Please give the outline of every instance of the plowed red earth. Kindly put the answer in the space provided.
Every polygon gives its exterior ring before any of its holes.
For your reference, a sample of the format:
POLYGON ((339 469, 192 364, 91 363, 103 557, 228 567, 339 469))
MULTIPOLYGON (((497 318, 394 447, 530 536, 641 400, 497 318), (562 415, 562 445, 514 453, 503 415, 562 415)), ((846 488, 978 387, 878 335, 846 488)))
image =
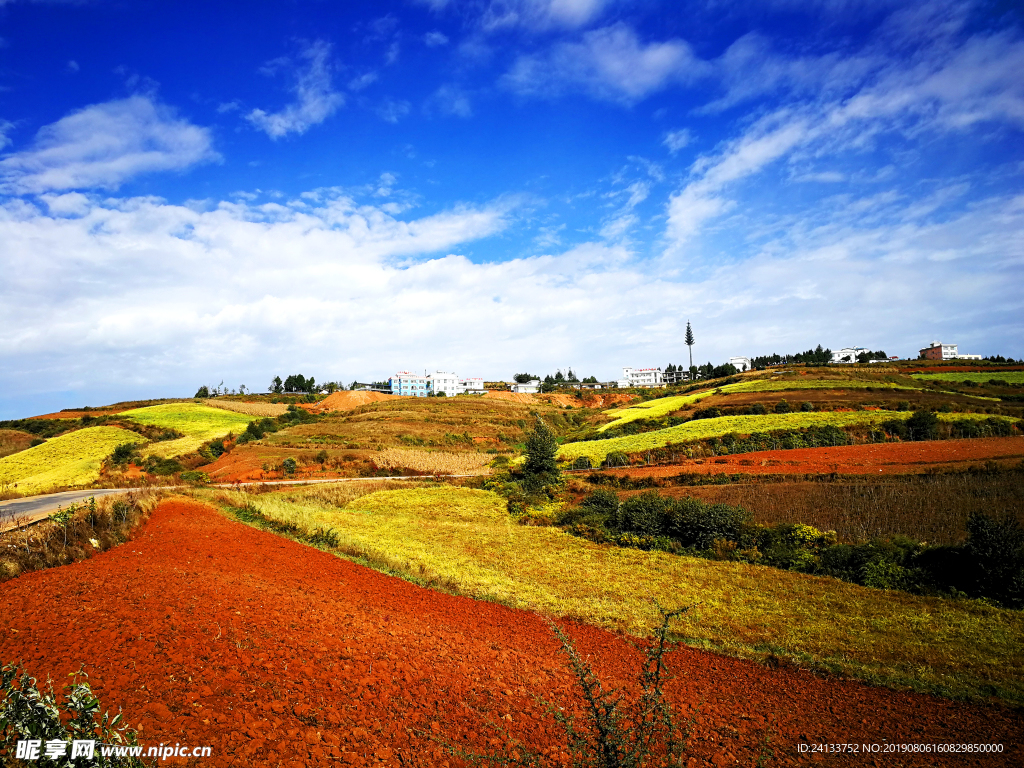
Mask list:
POLYGON ((864 475, 921 473, 931 470, 963 468, 977 462, 993 460, 1000 464, 1011 464, 1024 458, 1024 437, 1004 437, 900 443, 875 444, 753 452, 706 459, 686 460, 675 464, 605 470, 609 474, 649 477, 669 477, 684 473, 805 474, 824 474, 831 473, 864 475))
MULTIPOLYGON (((503 743, 489 722, 545 753, 545 765, 561 765, 564 739, 535 696, 566 705, 576 693, 548 627, 534 614, 430 591, 226 519, 208 507, 182 500, 162 503, 133 541, 77 565, 28 574, 0 586, 0 659, 24 661, 34 675, 62 680, 83 661, 105 707, 122 707, 147 747, 161 742, 213 747, 213 756, 197 765, 458 765, 434 739, 480 751, 503 743)), ((690 765, 753 765, 767 736, 777 765, 808 764, 797 748, 808 743, 899 744, 1003 743, 1003 754, 970 756, 858 754, 829 757, 827 765, 1021 765, 1024 716, 1002 707, 964 704, 817 676, 798 669, 773 669, 684 648, 668 657, 677 677, 667 690, 680 711, 695 718, 690 765)), ((606 684, 623 685, 638 670, 639 654, 616 635, 586 626, 566 625, 583 656, 590 656, 606 684)))

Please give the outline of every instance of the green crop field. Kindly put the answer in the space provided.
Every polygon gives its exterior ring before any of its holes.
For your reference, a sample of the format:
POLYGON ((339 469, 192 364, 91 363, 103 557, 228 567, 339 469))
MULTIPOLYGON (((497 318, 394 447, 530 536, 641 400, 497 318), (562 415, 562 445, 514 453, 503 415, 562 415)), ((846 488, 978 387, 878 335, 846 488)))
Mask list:
MULTIPOLYGON (((682 443, 722 436, 731 433, 747 435, 757 433, 825 426, 845 427, 878 423, 892 419, 908 419, 912 414, 908 412, 880 411, 855 411, 851 412, 823 412, 730 416, 697 420, 660 430, 614 438, 565 444, 559 449, 558 458, 562 460, 573 460, 581 456, 588 456, 594 464, 602 462, 610 451, 630 453, 657 448, 673 443, 682 443)), ((987 414, 939 414, 940 420, 951 421, 957 419, 989 419, 987 414)))
MULTIPOLYGON (((218 495, 236 506, 254 505, 271 518, 292 522, 307 530, 328 526, 340 534, 339 551, 423 583, 441 583, 460 593, 638 635, 648 635, 659 619, 651 598, 666 606, 696 606, 676 628, 689 644, 747 658, 763 659, 772 653, 801 665, 853 675, 873 682, 947 694, 986 697, 994 690, 1007 701, 1024 703, 1024 614, 971 601, 945 600, 866 588, 831 579, 767 568, 600 545, 571 536, 555 528, 517 525, 507 513, 504 499, 491 492, 445 487, 378 491, 359 497, 356 488, 345 489, 348 498, 328 499, 321 488, 295 489, 256 496, 237 493, 218 495)), ((367 491, 381 487, 370 482, 367 491)))
POLYGON ((1024 384, 1024 371, 1002 371, 994 370, 990 372, 952 372, 917 374, 912 375, 916 379, 952 382, 971 381, 972 383, 985 384, 992 380, 1002 381, 1012 384, 1024 384))
POLYGON ((178 456, 196 450, 207 441, 225 436, 230 433, 239 434, 255 417, 222 409, 191 403, 173 403, 125 411, 118 415, 141 424, 174 429, 184 434, 183 438, 152 444, 145 452, 164 458, 178 456))
POLYGON ((98 479, 101 462, 113 451, 116 446, 127 442, 144 443, 145 439, 136 433, 115 427, 97 426, 74 431, 49 439, 43 444, 0 459, 0 485, 17 485, 17 491, 24 494, 35 494, 57 487, 85 485, 98 479))
POLYGON ((691 405, 718 392, 725 393, 770 392, 793 390, 822 389, 838 390, 851 389, 918 389, 912 385, 889 382, 858 379, 756 379, 731 384, 712 390, 677 396, 666 397, 632 405, 627 407, 608 410, 606 414, 617 416, 616 420, 598 428, 599 432, 643 418, 655 418, 663 416, 691 405))

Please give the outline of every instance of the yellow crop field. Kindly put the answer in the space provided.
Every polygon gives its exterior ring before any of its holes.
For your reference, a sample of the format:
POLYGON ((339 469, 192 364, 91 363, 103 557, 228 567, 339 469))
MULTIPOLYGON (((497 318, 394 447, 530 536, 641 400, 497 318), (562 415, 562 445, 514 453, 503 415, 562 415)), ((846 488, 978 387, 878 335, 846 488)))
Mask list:
POLYGON ((175 429, 186 436, 180 439, 154 443, 145 452, 163 458, 170 458, 194 451, 207 441, 243 431, 248 423, 253 420, 251 416, 244 414, 192 403, 173 403, 142 408, 122 412, 119 416, 143 424, 175 429))
POLYGON ((70 432, 50 439, 40 445, 0 459, 0 485, 17 485, 17 491, 24 494, 36 494, 58 487, 85 485, 97 480, 102 461, 119 445, 125 443, 145 443, 145 439, 137 433, 115 427, 97 426, 70 432))
POLYGON ((327 526, 339 533, 341 552, 362 557, 377 567, 427 582, 446 585, 462 594, 639 635, 647 635, 659 620, 651 598, 666 606, 695 605, 677 629, 691 644, 746 658, 764 658, 770 651, 806 666, 817 666, 892 685, 932 686, 951 694, 983 696, 995 684, 1006 698, 1024 702, 1024 614, 968 601, 945 600, 866 588, 831 579, 773 569, 595 544, 550 527, 518 526, 506 512, 504 499, 490 492, 437 486, 375 492, 353 499, 343 509, 316 499, 317 489, 295 489, 257 496, 226 494, 237 507, 250 503, 269 517, 297 524, 308 531, 327 526))
MULTIPOLYGON (((588 456, 595 465, 601 462, 612 451, 631 453, 682 443, 722 436, 731 433, 747 435, 755 433, 825 426, 845 427, 878 423, 892 419, 908 419, 913 413, 888 411, 854 411, 850 412, 823 412, 730 416, 697 420, 660 430, 614 438, 565 444, 559 449, 558 458, 562 460, 573 460, 581 456, 588 456)), ((940 420, 950 421, 958 419, 986 419, 991 417, 984 414, 939 414, 940 420)))
POLYGON ((406 468, 421 472, 427 472, 433 474, 484 474, 492 457, 486 454, 474 453, 436 452, 407 449, 390 448, 378 452, 372 456, 373 463, 380 467, 391 470, 400 470, 406 468))
POLYGON ((288 405, 279 403, 257 403, 234 401, 210 398, 202 401, 204 405, 260 418, 270 418, 279 416, 287 412, 288 405))
POLYGON ((705 398, 717 393, 776 392, 791 390, 824 389, 838 390, 849 389, 919 389, 911 385, 858 379, 814 379, 806 380, 784 379, 756 379, 726 385, 715 389, 683 395, 660 398, 622 408, 607 410, 606 414, 617 416, 616 420, 598 428, 599 432, 643 418, 657 418, 692 405, 705 398))

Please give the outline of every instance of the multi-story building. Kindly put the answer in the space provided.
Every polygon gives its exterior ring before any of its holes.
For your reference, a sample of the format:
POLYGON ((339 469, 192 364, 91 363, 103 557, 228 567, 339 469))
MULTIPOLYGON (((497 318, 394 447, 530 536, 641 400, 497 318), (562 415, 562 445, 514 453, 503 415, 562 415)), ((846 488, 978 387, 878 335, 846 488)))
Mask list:
POLYGON ((730 357, 729 361, 738 371, 742 372, 751 370, 751 361, 748 357, 739 356, 737 357, 730 357))
POLYGON ((512 391, 516 393, 535 394, 540 392, 541 388, 541 380, 534 379, 524 383, 513 382, 510 386, 512 391))
POLYGON ((667 370, 663 372, 663 380, 665 384, 676 384, 691 380, 690 379, 690 372, 682 369, 683 368, 676 368, 675 370, 669 371, 667 370))
POLYGON ((445 396, 452 397, 465 392, 482 394, 486 391, 482 377, 460 379, 455 373, 439 371, 429 374, 421 375, 403 370, 389 379, 392 394, 403 396, 416 396, 420 397, 435 396, 443 392, 445 396))
POLYGON ((928 346, 920 351, 920 356, 925 359, 938 360, 958 359, 958 344, 943 344, 938 341, 934 341, 928 346))
POLYGON ((434 373, 427 376, 429 390, 435 396, 443 392, 445 396, 452 397, 462 392, 459 386, 459 379, 456 373, 436 371, 434 373))
POLYGON ((832 353, 831 363, 836 364, 843 363, 848 364, 853 363, 857 363, 857 356, 863 353, 870 353, 870 350, 858 347, 859 348, 844 348, 838 351, 832 353))
POLYGON ((462 393, 471 394, 484 394, 486 391, 483 378, 478 377, 459 379, 459 388, 462 393))
POLYGON ((957 344, 943 344, 937 341, 933 341, 929 346, 920 351, 920 357, 925 359, 938 360, 949 360, 953 359, 966 360, 981 360, 983 356, 972 354, 959 354, 957 344))
POLYGON ((619 388, 638 387, 659 387, 664 385, 664 376, 661 368, 646 368, 638 369, 627 367, 623 367, 623 379, 618 382, 619 388))
POLYGON ((406 371, 402 371, 389 378, 392 394, 402 396, 412 396, 425 397, 430 393, 429 385, 430 378, 425 375, 421 375, 406 371))

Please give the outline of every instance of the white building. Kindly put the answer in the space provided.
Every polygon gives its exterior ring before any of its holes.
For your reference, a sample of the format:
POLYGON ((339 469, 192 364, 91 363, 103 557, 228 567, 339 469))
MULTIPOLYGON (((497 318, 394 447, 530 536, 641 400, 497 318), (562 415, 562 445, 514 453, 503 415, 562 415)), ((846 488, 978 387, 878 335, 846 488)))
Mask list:
POLYGON ((535 394, 540 392, 541 384, 540 380, 535 379, 524 383, 512 382, 511 387, 512 391, 516 393, 535 394))
POLYGON ((459 379, 456 373, 436 371, 434 373, 427 376, 429 391, 436 396, 443 392, 445 396, 453 397, 459 394, 463 391, 459 385, 459 379))
POLYGON ((844 348, 838 351, 832 352, 831 364, 843 363, 848 364, 853 363, 857 363, 857 356, 863 353, 870 353, 870 350, 859 348, 844 348))
POLYGON ((618 383, 619 388, 638 387, 661 387, 664 383, 664 376, 661 368, 646 368, 638 369, 623 367, 623 378, 618 383))
POLYGON ((475 377, 471 378, 467 378, 459 379, 459 386, 461 393, 470 394, 484 394, 486 391, 483 378, 479 377, 475 377))
POLYGON ((730 357, 729 362, 732 365, 740 372, 750 371, 752 367, 750 358, 740 356, 738 357, 730 357))

